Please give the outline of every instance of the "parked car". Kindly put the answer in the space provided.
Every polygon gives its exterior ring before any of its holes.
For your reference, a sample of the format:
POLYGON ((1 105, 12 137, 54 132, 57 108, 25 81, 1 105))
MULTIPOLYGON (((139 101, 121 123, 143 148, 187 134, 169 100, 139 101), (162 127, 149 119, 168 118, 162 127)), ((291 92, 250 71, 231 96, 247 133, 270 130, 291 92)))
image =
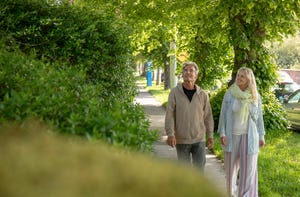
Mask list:
POLYGON ((283 106, 285 107, 287 114, 287 118, 290 122, 293 129, 300 130, 300 89, 298 89, 298 90, 291 94, 288 98, 284 99, 283 106))
POLYGON ((287 98, 287 97, 298 89, 300 88, 300 86, 296 83, 293 80, 289 75, 287 72, 281 71, 277 71, 278 76, 277 81, 277 82, 273 88, 273 91, 276 97, 276 99, 277 97, 282 104, 283 100, 287 98))
POLYGON ((279 100, 281 102, 294 92, 300 88, 298 84, 294 82, 290 82, 283 81, 279 82, 275 85, 274 90, 275 95, 279 100))

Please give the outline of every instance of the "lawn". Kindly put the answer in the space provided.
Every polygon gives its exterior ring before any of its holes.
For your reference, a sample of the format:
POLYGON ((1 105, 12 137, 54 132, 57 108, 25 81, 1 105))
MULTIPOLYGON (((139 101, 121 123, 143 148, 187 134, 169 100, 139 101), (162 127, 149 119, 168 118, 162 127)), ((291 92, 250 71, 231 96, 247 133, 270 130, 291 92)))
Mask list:
MULTIPOLYGON (((260 151, 259 156, 258 166, 259 174, 259 197, 300 197, 300 133, 289 131, 275 131, 266 129, 266 146, 260 151)), ((154 85, 146 88, 150 93, 166 107, 169 90, 165 91, 163 85, 158 86, 154 85)), ((223 157, 222 150, 219 142, 217 133, 215 133, 215 143, 214 152, 222 161, 223 157)), ((146 82, 140 79, 139 83, 144 83, 146 87, 146 82)))

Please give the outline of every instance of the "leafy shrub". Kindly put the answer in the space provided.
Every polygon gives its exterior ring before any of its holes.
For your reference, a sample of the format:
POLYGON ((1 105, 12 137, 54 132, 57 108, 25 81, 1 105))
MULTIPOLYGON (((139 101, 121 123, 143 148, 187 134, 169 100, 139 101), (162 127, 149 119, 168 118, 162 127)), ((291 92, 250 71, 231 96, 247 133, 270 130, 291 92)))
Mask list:
POLYGON ((217 130, 218 126, 219 118, 221 109, 221 105, 223 100, 224 95, 227 89, 226 88, 222 88, 214 94, 211 94, 210 98, 210 102, 212 110, 213 117, 215 126, 215 131, 217 130))
POLYGON ((274 93, 270 92, 262 93, 263 116, 264 116, 265 129, 269 131, 277 130, 281 130, 286 131, 288 126, 288 120, 285 118, 287 117, 286 112, 282 105, 275 96, 274 93))
POLYGON ((102 91, 102 95, 107 101, 109 105, 116 100, 119 102, 131 102, 136 92, 133 70, 129 63, 130 43, 128 36, 129 29, 124 22, 121 22, 114 13, 109 14, 101 12, 97 12, 87 7, 72 6, 68 4, 56 5, 50 4, 45 0, 38 1, 32 0, 17 1, 10 0, 0 3, 1 10, 0 13, 0 34, 4 41, 7 49, 12 50, 16 48, 20 49, 23 53, 28 54, 34 53, 38 59, 51 63, 60 62, 66 67, 79 67, 86 71, 86 80, 95 83, 101 83, 103 87, 102 91))
POLYGON ((152 142, 156 140, 156 132, 148 132, 149 123, 144 114, 142 108, 133 104, 133 99, 137 92, 132 68, 130 64, 130 41, 128 37, 128 26, 118 18, 115 12, 107 11, 104 4, 98 11, 95 7, 83 6, 74 6, 68 3, 57 3, 68 1, 28 0, 18 1, 9 0, 0 2, 0 33, 1 37, 0 72, 0 122, 11 120, 22 121, 30 117, 37 117, 57 127, 61 132, 79 135, 94 139, 103 139, 115 145, 122 145, 145 151, 152 150, 152 142))
POLYGON ((0 122, 11 120, 23 121, 31 117, 36 117, 53 125, 61 132, 83 136, 94 139, 103 139, 113 144, 126 146, 135 149, 143 151, 151 151, 153 142, 157 139, 157 133, 148 131, 149 123, 145 116, 142 108, 133 104, 133 103, 125 105, 116 102, 111 105, 107 105, 106 100, 102 98, 103 86, 100 84, 85 83, 85 71, 77 68, 70 68, 58 69, 57 66, 43 63, 15 53, 7 52, 2 50, 0 54, 0 64, 1 68, 0 75, 0 85, 1 89, 0 96, 0 107, 1 111, 0 118, 0 122))

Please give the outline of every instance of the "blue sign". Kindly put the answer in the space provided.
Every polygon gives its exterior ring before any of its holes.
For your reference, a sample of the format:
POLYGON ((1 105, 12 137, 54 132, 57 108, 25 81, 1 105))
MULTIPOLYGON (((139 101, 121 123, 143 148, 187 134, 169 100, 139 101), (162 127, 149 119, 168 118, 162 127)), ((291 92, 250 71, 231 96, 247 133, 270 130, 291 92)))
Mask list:
POLYGON ((151 66, 152 62, 150 62, 150 61, 146 63, 146 72, 147 86, 152 86, 152 70, 151 66))

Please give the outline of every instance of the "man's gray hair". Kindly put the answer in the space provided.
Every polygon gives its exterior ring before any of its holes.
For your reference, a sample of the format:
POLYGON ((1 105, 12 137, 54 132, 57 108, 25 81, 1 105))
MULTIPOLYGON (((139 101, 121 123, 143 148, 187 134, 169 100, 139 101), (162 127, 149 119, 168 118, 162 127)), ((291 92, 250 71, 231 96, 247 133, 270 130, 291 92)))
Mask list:
POLYGON ((198 75, 199 69, 198 70, 198 65, 194 62, 185 62, 184 64, 183 62, 182 72, 183 72, 186 66, 190 66, 190 65, 194 67, 196 72, 196 75, 198 75))

